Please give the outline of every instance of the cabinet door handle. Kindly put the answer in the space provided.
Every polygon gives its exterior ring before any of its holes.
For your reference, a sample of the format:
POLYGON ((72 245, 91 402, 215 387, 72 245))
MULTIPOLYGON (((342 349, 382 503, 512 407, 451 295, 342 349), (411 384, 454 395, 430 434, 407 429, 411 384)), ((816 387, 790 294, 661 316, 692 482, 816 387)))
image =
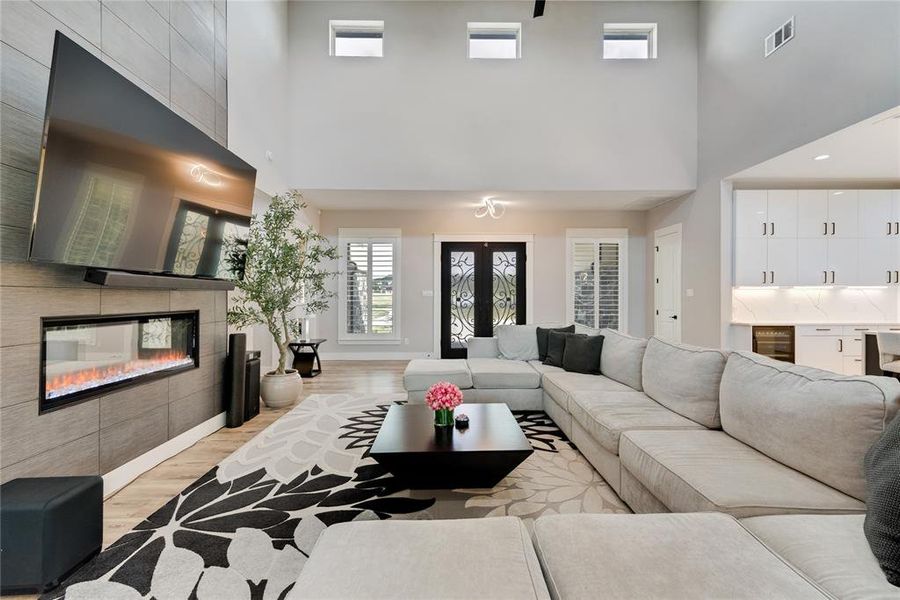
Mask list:
POLYGON ((835 235, 835 224, 836 223, 832 222, 831 226, 831 235, 835 235))
POLYGON ((894 271, 894 283, 900 283, 900 271, 894 271))
POLYGON ((893 233, 892 229, 893 225, 891 222, 887 222, 887 235, 892 235, 893 233))
POLYGON ((831 283, 834 284, 835 282, 835 271, 831 271, 831 283))
POLYGON ((827 271, 823 271, 824 279, 823 278, 823 283, 828 283, 828 280, 827 271))
POLYGON ((762 223, 763 227, 763 235, 766 236, 767 234, 767 223, 765 222, 762 223))
POLYGON ((824 227, 824 235, 828 235, 828 223, 826 222, 823 223, 824 227))
POLYGON ((896 222, 894 224, 895 228, 895 232, 894 230, 895 235, 900 234, 900 222, 896 222))
POLYGON ((770 283, 773 284, 775 283, 775 271, 770 271, 770 283))
POLYGON ((839 344, 839 352, 843 352, 843 340, 839 338, 838 340, 839 344))
POLYGON ((774 236, 775 234, 775 226, 774 222, 771 222, 771 231, 770 235, 774 236))
POLYGON ((766 284, 767 282, 767 272, 765 271, 762 272, 763 276, 763 284, 766 284))
POLYGON ((892 275, 890 270, 888 270, 887 273, 887 282, 888 284, 892 283, 892 275))

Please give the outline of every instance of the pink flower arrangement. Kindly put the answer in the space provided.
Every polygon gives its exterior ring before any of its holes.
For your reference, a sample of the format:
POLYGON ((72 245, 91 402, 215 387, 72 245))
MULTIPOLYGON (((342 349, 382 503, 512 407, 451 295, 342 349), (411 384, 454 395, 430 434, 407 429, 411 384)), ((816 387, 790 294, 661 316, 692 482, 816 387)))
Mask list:
POLYGON ((457 386, 448 382, 442 381, 430 387, 425 396, 425 402, 434 411, 446 409, 454 409, 458 406, 463 403, 463 394, 457 386))

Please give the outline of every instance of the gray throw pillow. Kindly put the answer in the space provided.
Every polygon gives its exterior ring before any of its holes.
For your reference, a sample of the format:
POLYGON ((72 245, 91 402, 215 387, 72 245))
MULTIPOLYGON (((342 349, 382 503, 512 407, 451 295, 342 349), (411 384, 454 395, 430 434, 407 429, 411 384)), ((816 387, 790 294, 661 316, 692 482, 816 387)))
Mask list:
POLYGON ((575 329, 575 324, 566 327, 552 328, 537 327, 536 331, 539 360, 543 362, 546 358, 548 349, 549 333, 552 331, 563 333, 574 333, 575 329))
POLYGON ((879 440, 870 448, 865 458, 865 465, 867 485, 866 512, 864 531, 870 546, 888 580, 892 585, 900 587, 900 475, 900 415, 896 415, 879 440))
POLYGON ((507 360, 536 360, 539 358, 535 325, 517 325, 507 324, 495 327, 495 333, 497 337, 500 355, 507 360))
POLYGON ((554 366, 562 368, 565 348, 567 342, 567 338, 576 334, 561 333, 551 330, 548 334, 548 348, 546 357, 543 363, 547 365, 554 366))
POLYGON ((586 374, 599 375, 601 355, 604 339, 602 335, 589 336, 578 334, 568 334, 566 340, 563 358, 563 368, 567 371, 586 374))

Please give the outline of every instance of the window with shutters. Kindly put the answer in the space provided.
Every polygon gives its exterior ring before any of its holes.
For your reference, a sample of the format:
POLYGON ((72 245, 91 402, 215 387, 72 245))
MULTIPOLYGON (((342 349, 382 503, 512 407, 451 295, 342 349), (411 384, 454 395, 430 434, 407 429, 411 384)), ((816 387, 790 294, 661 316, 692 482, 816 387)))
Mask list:
POLYGON ((626 309, 627 271, 627 230, 611 229, 589 230, 571 229, 567 231, 567 321, 593 328, 608 328, 625 331, 627 327, 626 309))
POLYGON ((339 284, 339 342, 350 343, 400 343, 399 320, 399 276, 400 230, 392 229, 343 229, 339 230, 339 250, 341 254, 341 262, 339 284))

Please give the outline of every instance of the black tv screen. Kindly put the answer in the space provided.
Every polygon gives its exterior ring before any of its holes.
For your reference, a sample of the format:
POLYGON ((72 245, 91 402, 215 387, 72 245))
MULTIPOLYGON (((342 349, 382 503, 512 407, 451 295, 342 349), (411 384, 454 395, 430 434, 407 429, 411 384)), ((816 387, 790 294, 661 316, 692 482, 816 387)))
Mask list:
POLYGON ((128 271, 212 278, 226 278, 227 268, 223 257, 226 239, 245 235, 249 224, 255 185, 256 170, 61 33, 57 32, 49 88, 30 254, 30 260, 128 271))

